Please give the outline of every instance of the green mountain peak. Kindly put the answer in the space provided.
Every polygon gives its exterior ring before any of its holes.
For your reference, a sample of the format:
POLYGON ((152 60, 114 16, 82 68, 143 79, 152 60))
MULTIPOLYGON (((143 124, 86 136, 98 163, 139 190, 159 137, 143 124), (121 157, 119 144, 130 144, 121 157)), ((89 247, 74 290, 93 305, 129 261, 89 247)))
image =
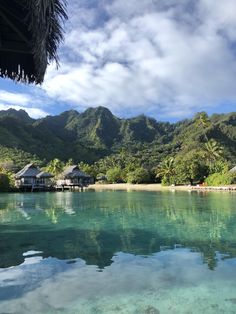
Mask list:
POLYGON ((146 158, 153 156, 158 160, 169 154, 175 154, 175 152, 186 147, 199 147, 204 141, 206 137, 212 138, 218 141, 224 149, 228 159, 234 160, 236 156, 236 113, 216 115, 208 117, 210 124, 205 129, 196 123, 196 119, 200 119, 199 114, 192 119, 184 120, 173 124, 166 122, 158 122, 154 119, 143 115, 127 119, 121 119, 112 114, 110 110, 101 106, 94 108, 89 108, 81 113, 74 110, 66 111, 58 115, 45 117, 37 120, 31 119, 24 110, 18 110, 11 109, 4 111, 0 111, 0 157, 4 147, 4 156, 7 156, 7 151, 9 151, 9 159, 12 155, 25 153, 29 156, 36 156, 38 159, 47 161, 56 158, 67 160, 71 158, 76 162, 81 160, 89 162, 95 161, 102 157, 119 151, 123 149, 130 152, 138 153, 146 158))

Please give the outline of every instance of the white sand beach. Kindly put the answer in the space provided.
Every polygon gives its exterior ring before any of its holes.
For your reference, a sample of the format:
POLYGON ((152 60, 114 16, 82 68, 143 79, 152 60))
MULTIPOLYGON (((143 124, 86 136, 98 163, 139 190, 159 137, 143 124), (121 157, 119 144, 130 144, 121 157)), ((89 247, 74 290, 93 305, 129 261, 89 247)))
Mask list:
POLYGON ((184 191, 189 191, 193 190, 202 191, 236 191, 236 185, 222 186, 211 186, 192 186, 188 185, 172 186, 163 186, 160 184, 130 184, 126 183, 104 184, 96 183, 98 184, 91 185, 87 188, 85 189, 90 190, 97 190, 95 191, 104 190, 125 190, 130 191, 128 190, 157 191, 167 191, 171 190, 184 191))

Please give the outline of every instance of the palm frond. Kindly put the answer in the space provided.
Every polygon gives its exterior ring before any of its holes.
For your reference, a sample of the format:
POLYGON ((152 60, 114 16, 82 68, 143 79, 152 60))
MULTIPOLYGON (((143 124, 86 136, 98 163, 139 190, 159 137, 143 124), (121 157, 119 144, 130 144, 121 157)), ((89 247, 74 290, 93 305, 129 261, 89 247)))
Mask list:
POLYGON ((29 12, 26 18, 26 21, 28 25, 28 28, 32 35, 33 43, 33 52, 35 64, 40 65, 36 69, 40 82, 42 81, 48 64, 53 61, 56 61, 57 65, 59 60, 58 58, 57 49, 59 45, 63 40, 63 31, 62 26, 63 20, 67 19, 66 8, 66 2, 61 0, 23 0, 28 11, 29 12))
MULTIPOLYGON (((0 11, 6 18, 3 25, 0 21, 0 29, 3 28, 3 35, 7 40, 8 36, 12 36, 12 32, 15 32, 15 37, 20 32, 26 40, 19 43, 24 48, 22 53, 17 48, 9 53, 0 50, 0 76, 4 77, 8 77, 14 80, 30 83, 34 82, 38 84, 43 82, 44 76, 46 71, 47 65, 53 61, 58 65, 59 60, 57 52, 59 44, 63 41, 63 22, 67 19, 66 8, 66 0, 11 0, 1 4, 0 11)), ((16 48, 19 42, 22 38, 16 39, 16 48)))

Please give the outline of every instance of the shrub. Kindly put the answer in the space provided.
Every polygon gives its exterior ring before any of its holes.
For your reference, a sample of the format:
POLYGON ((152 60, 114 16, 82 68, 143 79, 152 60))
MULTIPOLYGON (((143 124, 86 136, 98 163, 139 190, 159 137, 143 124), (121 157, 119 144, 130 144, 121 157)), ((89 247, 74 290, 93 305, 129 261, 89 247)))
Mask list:
POLYGON ((149 171, 141 167, 133 171, 128 173, 127 176, 127 182, 132 183, 146 183, 150 182, 150 176, 149 171))
POLYGON ((96 178, 96 181, 100 183, 107 183, 107 178, 105 174, 103 173, 99 173, 96 178))
POLYGON ((121 168, 117 167, 116 167, 109 169, 106 174, 106 175, 108 182, 113 183, 118 183, 123 182, 122 176, 122 172, 121 168))
POLYGON ((212 174, 206 178, 205 182, 208 184, 206 185, 213 186, 228 185, 234 183, 235 181, 235 174, 232 174, 228 172, 225 172, 221 173, 216 173, 212 174))
POLYGON ((4 173, 0 173, 0 192, 2 192, 9 191, 10 189, 10 179, 8 175, 4 173))
POLYGON ((161 181, 161 185, 164 186, 169 186, 173 184, 176 184, 175 179, 174 177, 168 177, 164 176, 161 181))

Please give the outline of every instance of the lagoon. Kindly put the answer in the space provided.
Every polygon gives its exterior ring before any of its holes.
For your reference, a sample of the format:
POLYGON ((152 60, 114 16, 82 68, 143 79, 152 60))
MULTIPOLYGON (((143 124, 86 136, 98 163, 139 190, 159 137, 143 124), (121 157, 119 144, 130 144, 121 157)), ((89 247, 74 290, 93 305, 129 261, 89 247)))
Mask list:
POLYGON ((0 194, 0 313, 133 313, 138 314, 173 313, 236 313, 236 194, 214 192, 210 193, 173 191, 157 192, 129 191, 89 191, 84 192, 5 194, 0 194))

